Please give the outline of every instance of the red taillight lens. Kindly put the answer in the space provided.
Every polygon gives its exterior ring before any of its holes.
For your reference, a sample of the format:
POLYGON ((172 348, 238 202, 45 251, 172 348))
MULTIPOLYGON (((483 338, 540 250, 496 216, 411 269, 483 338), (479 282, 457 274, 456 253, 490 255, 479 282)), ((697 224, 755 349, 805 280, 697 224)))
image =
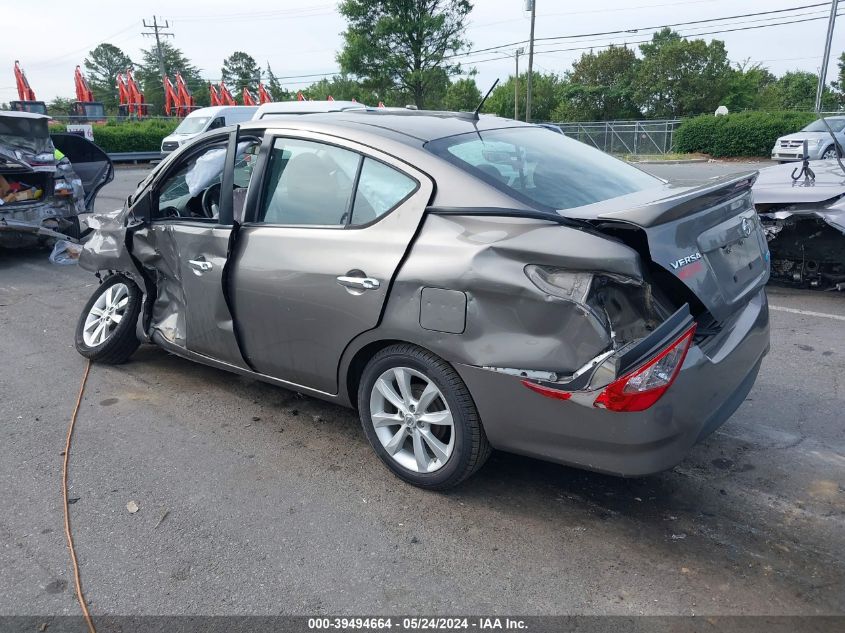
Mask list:
POLYGON ((603 390, 594 402, 594 406, 601 407, 614 411, 627 412, 642 411, 649 408, 659 400, 675 379, 683 363, 692 341, 696 327, 694 323, 687 331, 656 356, 641 367, 617 379, 603 390))
POLYGON ((571 392, 561 390, 548 387, 526 380, 522 380, 522 384, 526 387, 540 394, 553 399, 568 400, 573 396, 571 392))

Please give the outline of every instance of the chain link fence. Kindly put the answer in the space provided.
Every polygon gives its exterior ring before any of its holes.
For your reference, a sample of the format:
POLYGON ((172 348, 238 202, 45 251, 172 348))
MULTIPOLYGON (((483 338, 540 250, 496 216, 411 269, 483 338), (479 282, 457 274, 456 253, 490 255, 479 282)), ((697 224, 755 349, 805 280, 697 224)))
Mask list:
POLYGON ((681 122, 678 118, 673 120, 623 121, 557 123, 567 136, 593 146, 607 153, 636 155, 665 154, 672 152, 674 144, 674 135, 681 122))

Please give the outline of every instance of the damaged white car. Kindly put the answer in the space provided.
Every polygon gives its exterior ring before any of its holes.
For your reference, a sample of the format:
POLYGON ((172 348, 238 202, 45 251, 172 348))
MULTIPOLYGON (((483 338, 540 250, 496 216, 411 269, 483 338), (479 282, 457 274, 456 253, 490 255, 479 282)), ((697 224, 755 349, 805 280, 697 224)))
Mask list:
POLYGON ((78 239, 81 235, 79 214, 92 210, 95 198, 100 189, 113 179, 114 171, 111 160, 101 148, 81 136, 73 134, 50 134, 47 116, 25 112, 1 111, 0 116, 0 247, 20 247, 37 245, 53 238, 78 239))
POLYGON ((774 281, 804 287, 831 290, 845 290, 845 166, 837 159, 813 162, 797 168, 794 164, 785 164, 761 170, 753 189, 755 205, 768 240, 771 257, 771 276, 774 281))

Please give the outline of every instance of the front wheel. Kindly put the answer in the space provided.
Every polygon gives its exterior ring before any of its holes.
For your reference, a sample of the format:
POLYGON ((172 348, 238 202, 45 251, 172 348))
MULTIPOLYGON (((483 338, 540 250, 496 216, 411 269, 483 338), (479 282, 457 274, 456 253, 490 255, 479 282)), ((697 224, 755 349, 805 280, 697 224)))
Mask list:
POLYGON ((829 160, 837 158, 837 153, 835 147, 831 145, 831 146, 826 149, 823 153, 821 157, 824 160, 829 160))
POLYGON ((113 275, 100 284, 86 304, 78 321, 75 338, 75 345, 78 353, 91 360, 108 364, 118 364, 126 361, 138 347, 140 343, 135 333, 135 326, 141 307, 142 294, 138 286, 127 277, 120 275, 113 275))
POLYGON ((474 403, 465 384, 450 365, 432 353, 410 344, 398 344, 386 348, 375 355, 364 370, 358 392, 359 411, 365 434, 381 460, 398 476, 409 483, 426 489, 443 490, 455 486, 478 470, 485 462, 491 451, 474 403))

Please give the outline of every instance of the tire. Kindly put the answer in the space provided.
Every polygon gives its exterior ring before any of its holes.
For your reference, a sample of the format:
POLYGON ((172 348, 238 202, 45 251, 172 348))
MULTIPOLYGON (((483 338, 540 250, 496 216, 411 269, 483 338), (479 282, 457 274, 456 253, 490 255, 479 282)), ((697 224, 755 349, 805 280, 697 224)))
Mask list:
POLYGON ((832 145, 827 147, 821 155, 820 158, 824 160, 829 160, 836 159, 837 155, 835 147, 832 145))
POLYGON ((113 275, 98 286, 84 307, 77 324, 75 336, 75 347, 81 355, 93 361, 106 364, 117 364, 125 362, 141 344, 134 332, 141 306, 142 293, 135 283, 124 275, 113 275), (96 306, 100 316, 93 311, 96 306), (114 321, 119 314, 119 322, 114 321))
POLYGON ((430 490, 444 490, 454 487, 475 473, 489 457, 491 449, 470 393, 458 374, 447 362, 430 352, 410 344, 396 344, 383 349, 372 358, 363 371, 358 391, 359 413, 365 435, 382 462, 400 478, 413 485, 430 490), (393 404, 397 396, 402 408, 393 404), (400 386, 400 377, 406 388, 400 386))

